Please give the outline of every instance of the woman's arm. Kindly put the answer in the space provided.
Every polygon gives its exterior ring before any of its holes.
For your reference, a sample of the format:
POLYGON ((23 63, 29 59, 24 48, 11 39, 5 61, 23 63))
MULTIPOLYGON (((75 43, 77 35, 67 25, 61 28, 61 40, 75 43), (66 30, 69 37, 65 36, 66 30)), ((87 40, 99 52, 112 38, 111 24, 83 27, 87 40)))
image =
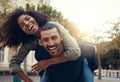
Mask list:
POLYGON ((19 71, 16 73, 18 77, 19 76, 24 82, 33 82, 31 78, 29 78, 23 71, 19 71))
POLYGON ((44 70, 50 66, 56 64, 67 62, 69 61, 69 59, 63 55, 60 55, 60 56, 53 58, 42 60, 38 62, 32 66, 32 71, 35 72, 40 72, 44 70))
POLYGON ((9 63, 9 68, 11 73, 13 74, 19 71, 22 71, 21 67, 20 66, 20 65, 26 57, 30 50, 31 50, 35 49, 38 45, 38 40, 33 41, 28 43, 23 44, 17 52, 14 52, 14 54, 11 59, 9 63))
POLYGON ((75 60, 79 58, 81 54, 81 51, 79 46, 76 40, 74 40, 76 39, 72 37, 64 27, 60 24, 56 22, 51 22, 49 23, 53 23, 57 25, 58 27, 58 28, 63 36, 63 42, 62 42, 65 49, 64 54, 64 56, 65 56, 70 60, 75 60))
POLYGON ((19 50, 16 52, 14 52, 14 53, 11 59, 10 58, 9 66, 10 72, 13 74, 17 72, 18 71, 22 71, 22 70, 20 66, 20 65, 26 57, 29 52, 30 51, 28 51, 23 47, 25 46, 21 46, 19 50))

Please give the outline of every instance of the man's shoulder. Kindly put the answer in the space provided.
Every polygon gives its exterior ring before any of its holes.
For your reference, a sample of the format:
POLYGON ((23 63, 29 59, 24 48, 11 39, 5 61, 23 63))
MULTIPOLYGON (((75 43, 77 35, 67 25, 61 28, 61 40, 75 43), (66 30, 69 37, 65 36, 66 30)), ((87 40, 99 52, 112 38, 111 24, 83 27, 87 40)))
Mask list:
POLYGON ((81 51, 90 52, 95 50, 95 47, 93 45, 83 44, 78 45, 80 46, 81 51))

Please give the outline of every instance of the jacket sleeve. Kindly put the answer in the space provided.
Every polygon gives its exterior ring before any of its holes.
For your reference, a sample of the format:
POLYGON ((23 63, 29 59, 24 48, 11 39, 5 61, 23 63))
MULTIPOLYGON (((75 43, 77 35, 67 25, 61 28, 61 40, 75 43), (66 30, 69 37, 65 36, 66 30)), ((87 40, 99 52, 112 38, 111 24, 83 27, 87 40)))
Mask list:
POLYGON ((80 43, 81 53, 81 57, 82 57, 87 60, 89 68, 90 68, 92 72, 98 68, 98 60, 95 47, 91 45, 81 44, 80 43))
POLYGON ((75 41, 75 37, 74 39, 65 28, 60 24, 56 22, 50 22, 53 23, 57 25, 59 30, 63 36, 63 42, 62 42, 65 49, 64 55, 70 60, 76 60, 80 57, 81 53, 79 46, 76 40, 75 41))
POLYGON ((21 67, 20 66, 20 65, 26 57, 28 54, 30 50, 34 50, 38 45, 38 40, 34 40, 36 41, 32 41, 28 43, 26 43, 20 46, 20 48, 16 53, 15 51, 9 63, 9 68, 11 73, 13 74, 17 72, 18 71, 22 71, 21 67))

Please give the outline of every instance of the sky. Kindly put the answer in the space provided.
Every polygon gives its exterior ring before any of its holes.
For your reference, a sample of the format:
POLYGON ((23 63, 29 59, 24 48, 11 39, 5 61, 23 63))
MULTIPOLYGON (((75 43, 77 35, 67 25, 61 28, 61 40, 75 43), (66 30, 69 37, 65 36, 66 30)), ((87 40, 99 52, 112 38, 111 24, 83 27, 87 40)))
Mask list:
POLYGON ((51 0, 50 3, 51 1, 51 6, 61 12, 63 13, 61 14, 63 14, 65 18, 67 18, 71 21, 77 24, 78 24, 80 29, 88 30, 93 29, 96 27, 98 27, 104 23, 108 20, 110 19, 114 19, 120 17, 120 0, 51 0))

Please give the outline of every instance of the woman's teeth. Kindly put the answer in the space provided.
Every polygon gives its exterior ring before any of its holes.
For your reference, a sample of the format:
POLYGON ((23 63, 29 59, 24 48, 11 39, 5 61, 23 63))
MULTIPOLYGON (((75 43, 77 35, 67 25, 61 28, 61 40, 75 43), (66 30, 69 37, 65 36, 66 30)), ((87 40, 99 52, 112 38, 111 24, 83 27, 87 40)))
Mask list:
POLYGON ((33 27, 33 25, 31 25, 28 29, 29 32, 33 27))

